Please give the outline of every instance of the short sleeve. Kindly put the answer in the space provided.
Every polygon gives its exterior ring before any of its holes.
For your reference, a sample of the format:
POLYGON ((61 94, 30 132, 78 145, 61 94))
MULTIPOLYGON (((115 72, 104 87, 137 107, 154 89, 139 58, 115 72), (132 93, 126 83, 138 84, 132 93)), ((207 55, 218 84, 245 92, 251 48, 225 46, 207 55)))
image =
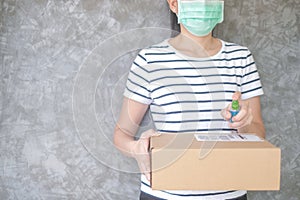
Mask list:
POLYGON ((245 60, 245 64, 243 70, 243 74, 241 82, 241 87, 242 99, 248 99, 252 97, 259 96, 264 94, 260 78, 254 59, 250 51, 248 49, 248 53, 245 60))
POLYGON ((150 96, 151 92, 149 89, 149 72, 146 68, 147 64, 147 60, 146 60, 144 51, 143 50, 139 52, 139 53, 135 59, 131 67, 126 84, 126 87, 124 92, 124 96, 128 98, 139 102, 145 104, 151 104, 152 100, 150 96))

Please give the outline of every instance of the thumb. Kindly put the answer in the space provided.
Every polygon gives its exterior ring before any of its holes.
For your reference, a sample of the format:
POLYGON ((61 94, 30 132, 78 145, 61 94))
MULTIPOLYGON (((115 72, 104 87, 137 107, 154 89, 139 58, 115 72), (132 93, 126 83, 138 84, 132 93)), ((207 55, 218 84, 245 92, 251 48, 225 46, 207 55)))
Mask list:
POLYGON ((153 136, 158 136, 162 134, 158 132, 157 132, 152 129, 150 129, 148 130, 143 133, 142 134, 140 138, 143 139, 148 139, 153 136))
POLYGON ((230 107, 231 109, 231 105, 230 103, 227 107, 221 110, 221 115, 226 121, 230 119, 231 118, 230 107))
POLYGON ((241 98, 241 92, 237 91, 232 95, 232 100, 240 100, 241 98))

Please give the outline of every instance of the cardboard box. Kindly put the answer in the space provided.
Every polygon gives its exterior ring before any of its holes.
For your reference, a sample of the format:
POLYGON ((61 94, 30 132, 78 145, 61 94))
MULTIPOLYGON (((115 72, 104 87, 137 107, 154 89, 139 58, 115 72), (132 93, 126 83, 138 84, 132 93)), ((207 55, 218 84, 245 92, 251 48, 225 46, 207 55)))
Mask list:
POLYGON ((197 141, 194 134, 163 134, 160 136, 151 138, 150 146, 151 154, 151 188, 157 190, 279 190, 280 186, 280 168, 281 150, 265 140, 255 142, 251 141, 197 141))

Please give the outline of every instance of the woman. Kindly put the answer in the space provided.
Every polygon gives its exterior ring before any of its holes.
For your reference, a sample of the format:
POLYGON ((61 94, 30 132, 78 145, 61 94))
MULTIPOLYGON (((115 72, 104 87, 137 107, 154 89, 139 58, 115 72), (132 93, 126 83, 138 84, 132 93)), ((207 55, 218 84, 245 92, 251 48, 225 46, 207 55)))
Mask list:
POLYGON ((243 199, 247 199, 245 191, 157 191, 150 189, 149 156, 148 150, 150 137, 165 133, 212 132, 224 133, 231 132, 254 133, 261 137, 266 137, 261 115, 260 97, 263 93, 258 73, 252 55, 246 47, 226 42, 212 36, 212 31, 216 24, 222 22, 224 5, 222 1, 204 1, 168 0, 170 10, 177 15, 181 30, 178 36, 166 40, 161 43, 142 50, 136 58, 131 68, 125 90, 123 104, 119 119, 116 126, 114 136, 114 143, 123 153, 136 159, 142 174, 141 194, 139 199, 243 199), (156 129, 144 132, 138 140, 133 139, 148 108, 150 109, 156 129), (241 107, 239 114, 233 118, 231 123, 230 103, 233 99, 238 100, 241 107))

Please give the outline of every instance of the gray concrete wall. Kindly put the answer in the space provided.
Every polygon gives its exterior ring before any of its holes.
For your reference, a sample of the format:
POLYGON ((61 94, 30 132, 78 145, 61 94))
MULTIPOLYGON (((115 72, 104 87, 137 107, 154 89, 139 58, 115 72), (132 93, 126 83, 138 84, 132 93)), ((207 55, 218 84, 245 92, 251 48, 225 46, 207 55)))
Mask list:
MULTIPOLYGON (((139 177, 134 160, 126 158, 113 148, 111 141, 113 128, 119 109, 127 73, 131 63, 139 49, 162 40, 170 35, 169 11, 164 0, 67 0, 63 1, 47 0, 1 0, 0 39, 1 63, 0 82, 0 199, 138 199, 139 185, 139 177)), ((282 149, 282 165, 281 190, 274 192, 249 192, 249 199, 270 200, 300 199, 300 161, 299 112, 300 108, 299 81, 300 70, 299 51, 299 17, 300 9, 298 0, 254 0, 250 1, 226 0, 226 9, 225 22, 217 27, 216 32, 217 36, 225 40, 248 46, 256 59, 265 92, 262 100, 263 116, 267 130, 267 138, 282 149)), ((147 116, 141 129, 151 128, 151 122, 147 116)))
POLYGON ((268 1, 260 0, 247 1, 231 0, 225 0, 226 4, 225 23, 219 26, 217 32, 220 37, 226 40, 232 41, 249 47, 256 61, 260 73, 265 94, 262 98, 262 112, 267 132, 267 139, 281 148, 282 152, 282 161, 281 190, 278 192, 267 192, 249 193, 250 199, 300 199, 300 133, 299 129, 300 119, 299 113, 300 107, 300 94, 299 90, 300 86, 300 55, 299 51, 300 43, 300 2, 297 0, 288 1, 282 0, 272 0, 268 1))

